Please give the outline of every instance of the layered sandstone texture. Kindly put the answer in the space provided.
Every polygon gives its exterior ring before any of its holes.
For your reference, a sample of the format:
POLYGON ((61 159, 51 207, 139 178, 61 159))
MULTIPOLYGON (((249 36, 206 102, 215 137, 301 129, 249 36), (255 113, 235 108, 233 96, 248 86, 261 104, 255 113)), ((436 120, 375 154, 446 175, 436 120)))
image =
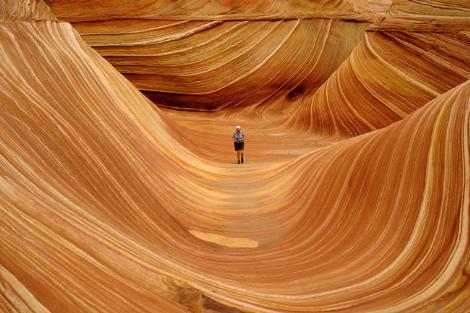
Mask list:
POLYGON ((350 1, 147 0, 131 1, 0 0, 0 312, 228 312, 470 312, 470 22, 468 1, 350 1), (234 124, 241 124, 247 135, 245 165, 235 165, 231 135, 234 124))

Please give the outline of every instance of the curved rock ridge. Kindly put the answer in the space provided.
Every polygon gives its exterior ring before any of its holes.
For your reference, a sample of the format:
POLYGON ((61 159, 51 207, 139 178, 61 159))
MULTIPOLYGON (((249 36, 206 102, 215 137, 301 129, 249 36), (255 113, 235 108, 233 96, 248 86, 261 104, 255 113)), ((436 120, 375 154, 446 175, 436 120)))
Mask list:
POLYGON ((112 8, 94 2, 85 11, 79 2, 52 1, 52 5, 58 15, 70 21, 86 41, 159 106, 198 111, 219 111, 223 109, 273 112, 276 120, 283 113, 298 111, 289 125, 299 125, 322 134, 354 135, 385 126, 401 118, 437 96, 468 79, 468 31, 470 27, 470 14, 462 14, 451 16, 429 15, 424 8, 432 2, 420 2, 423 7, 421 14, 402 14, 394 9, 415 3, 385 1, 351 2, 352 11, 360 15, 345 17, 341 4, 336 11, 329 11, 330 2, 314 2, 266 1, 246 3, 242 1, 184 1, 162 6, 160 1, 144 1, 127 12, 122 2, 107 2, 112 8), (340 113, 327 109, 339 99, 344 98, 334 85, 352 81, 360 96, 347 99, 359 113, 343 107, 339 111, 348 113, 342 117, 334 116, 340 113), (298 15, 297 9, 317 13, 310 15, 298 15), (263 14, 281 12, 288 14, 281 16, 263 14), (364 110, 375 112, 364 118, 364 110), (442 83, 438 77, 449 74, 442 83), (261 15, 253 16, 255 12, 265 12, 261 15), (195 21, 194 15, 202 15, 195 21), (311 124, 317 119, 322 122, 311 124), (385 104, 385 111, 379 108, 385 104), (296 123, 304 118, 306 122, 296 123), (356 70, 348 69, 352 65, 356 70))
POLYGON ((270 106, 273 111, 292 110, 300 111, 292 116, 294 126, 309 127, 312 131, 327 134, 355 135, 385 126, 402 118, 437 96, 468 79, 470 68, 468 31, 452 32, 364 31, 367 25, 334 20, 310 19, 293 21, 237 21, 227 22, 203 21, 195 22, 147 21, 137 20, 74 24, 84 39, 149 97, 161 106, 176 107, 195 110, 218 110, 225 108, 270 106), (357 93, 359 97, 348 97, 352 93, 357 93), (341 107, 332 109, 338 102, 341 107), (103 29, 111 29, 106 34, 103 29))
MULTIPOLYGON (((292 95, 299 107, 284 108, 282 96, 264 104, 226 107, 216 114, 161 110, 95 51, 86 44, 68 22, 28 21, 0 23, 0 240, 0 310, 8 312, 179 312, 468 312, 470 308, 470 228, 470 90, 465 57, 455 57, 468 43, 468 32, 439 34, 400 32, 369 32, 344 62, 330 60, 339 68, 314 95, 292 95), (247 158, 247 165, 230 164, 224 158, 232 144, 227 139, 235 122, 247 130, 247 158), (331 104, 333 127, 317 118, 318 129, 312 132, 311 116, 301 110, 317 108, 304 99, 315 99, 317 93, 336 97, 350 95, 331 104), (375 102, 365 101, 364 107, 350 112, 352 97, 383 96, 375 102), (365 134, 340 140, 318 135, 322 133, 365 134), (297 116, 296 126, 278 123, 297 116), (429 77, 433 67, 439 75, 439 83, 429 77), (416 93, 406 94, 406 83, 415 86, 416 93), (442 47, 419 52, 428 43, 442 47), (378 87, 382 74, 391 85, 378 87), (393 58, 392 51, 400 51, 401 59, 393 58), (414 96, 413 102, 394 101, 414 96), (399 118, 393 115, 399 109, 405 113, 399 118), (375 103, 377 112, 369 112, 375 103), (416 52, 424 62, 417 62, 416 52)), ((316 27, 332 26, 340 21, 317 21, 316 27)))
MULTIPOLYGON (((211 21, 189 22, 152 22, 136 21, 138 23, 113 21, 109 22, 109 27, 120 27, 109 34, 98 33, 94 23, 79 23, 74 25, 84 39, 150 98, 162 105, 192 109, 218 110, 224 107, 246 106, 264 102, 270 102, 278 98, 284 98, 289 103, 308 94, 312 94, 331 74, 349 54, 363 36, 363 25, 331 20, 319 19, 311 20, 236 22, 215 22, 211 21)), ((105 22, 99 25, 103 29, 105 22)))
MULTIPOLYGON (((124 0, 95 0, 91 1, 87 0, 70 1, 64 0, 49 0, 50 5, 59 18, 69 21, 99 21, 110 17, 118 19, 126 18, 169 19, 244 19, 291 18, 317 16, 332 16, 359 17, 368 12, 369 0, 344 0, 322 1, 298 0, 265 0, 261 1, 241 0, 214 0, 210 1, 206 0, 199 1, 187 0, 138 0, 130 7, 128 2, 124 0)), ((372 7, 383 10, 384 5, 377 2, 390 2, 386 0, 374 1, 372 7)))
POLYGON ((340 67, 321 87, 312 97, 303 99, 297 113, 292 115, 290 123, 294 126, 308 127, 311 131, 326 134, 340 134, 344 136, 352 136, 382 128, 403 118, 442 93, 470 79, 470 38, 468 32, 448 33, 394 32, 367 32, 365 38, 340 67))

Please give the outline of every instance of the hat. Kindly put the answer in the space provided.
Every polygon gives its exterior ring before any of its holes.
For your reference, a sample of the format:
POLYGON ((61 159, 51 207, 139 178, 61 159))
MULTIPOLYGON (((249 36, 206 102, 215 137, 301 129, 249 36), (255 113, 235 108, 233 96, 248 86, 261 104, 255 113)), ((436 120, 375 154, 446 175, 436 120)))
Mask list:
POLYGON ((235 128, 236 130, 240 130, 242 128, 240 126, 236 126, 235 128))

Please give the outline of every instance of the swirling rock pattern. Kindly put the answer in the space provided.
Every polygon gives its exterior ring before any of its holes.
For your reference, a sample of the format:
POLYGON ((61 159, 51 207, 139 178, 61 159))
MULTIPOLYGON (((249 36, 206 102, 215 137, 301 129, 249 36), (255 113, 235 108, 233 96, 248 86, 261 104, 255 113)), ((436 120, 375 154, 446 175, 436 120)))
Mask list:
POLYGON ((470 79, 470 40, 469 32, 445 33, 398 32, 384 31, 382 32, 368 32, 363 41, 358 45, 350 56, 317 92, 311 97, 304 99, 297 113, 291 117, 293 124, 309 128, 314 131, 329 134, 338 134, 352 136, 384 127, 403 118, 439 95, 470 79))
MULTIPOLYGON (((321 1, 299 0, 265 0, 261 1, 241 0, 204 0, 200 1, 184 0, 137 0, 131 7, 126 0, 108 0, 104 3, 99 0, 80 0, 76 1, 58 0, 48 0, 50 5, 60 18, 73 21, 99 21, 111 17, 120 19, 140 17, 147 19, 179 19, 183 18, 196 19, 206 18, 213 19, 258 19, 275 18, 317 16, 333 15, 356 16, 366 13, 368 5, 368 0, 343 0, 321 1)), ((385 7, 390 5, 387 0, 372 1, 375 7, 385 7)))
MULTIPOLYGON (((440 94, 469 79, 468 34, 470 27, 470 14, 446 15, 445 6, 429 2, 393 1, 319 2, 265 1, 245 3, 241 1, 179 1, 165 6, 161 1, 149 0, 129 10, 122 1, 114 1, 110 12, 105 12, 108 8, 93 2, 90 9, 84 10, 80 2, 65 2, 57 0, 51 3, 58 16, 72 21, 84 40, 103 56, 158 105, 195 110, 217 110, 252 106, 263 107, 260 111, 290 111, 300 109, 291 125, 306 125, 297 121, 311 115, 316 120, 322 120, 321 126, 307 121, 308 127, 322 133, 337 132, 341 134, 353 135, 385 126, 401 118, 440 94), (351 79, 356 81, 355 87, 370 94, 366 99, 354 98, 365 103, 352 103, 362 118, 345 122, 332 115, 348 109, 343 107, 326 112, 325 107, 331 108, 343 97, 338 89, 349 89, 343 85, 351 79), (361 107, 369 111, 381 106, 392 107, 392 112, 381 112, 364 118, 361 107), (432 75, 448 75, 442 83, 432 75), (358 73, 358 68, 362 77, 355 78, 351 71, 358 73), (445 10, 440 16, 435 7, 445 10), (401 12, 408 7, 413 14, 401 12), (418 86, 409 88, 409 82, 418 86), (408 96, 415 91, 417 95, 408 96)), ((466 3, 462 2, 452 7, 460 12, 467 12, 466 3)))
POLYGON ((393 0, 391 7, 391 15, 432 15, 437 16, 460 17, 470 17, 470 2, 463 0, 439 0, 435 1, 427 0, 414 1, 410 0, 393 0))
MULTIPOLYGON (((89 43, 96 39, 98 53, 85 43, 69 23, 56 21, 42 2, 19 1, 2 7, 0 29, 0 302, 0 310, 7 312, 468 312, 470 308, 469 218, 470 202, 470 84, 468 77, 468 30, 462 29, 452 33, 397 31, 375 21, 378 32, 366 31, 368 25, 331 18, 277 21, 250 21, 250 27, 259 27, 252 37, 242 41, 247 25, 242 21, 151 21, 151 31, 146 21, 109 21, 76 25, 89 43), (266 54, 279 54, 282 33, 289 48, 283 54, 287 69, 278 61, 256 74, 290 87, 277 93, 252 79, 253 95, 245 92, 240 98, 226 86, 227 102, 194 102, 192 109, 218 110, 218 114, 160 110, 99 54, 112 51, 119 70, 132 66, 128 47, 145 53, 146 48, 156 49, 152 66, 184 73, 174 86, 162 79, 158 84, 186 102, 193 97, 187 90, 207 91, 220 82, 208 83, 209 77, 193 83, 186 74, 199 74, 243 54, 264 32, 272 38, 245 56, 266 60, 266 54), (202 65, 196 70, 164 56, 186 48, 179 40, 208 44, 214 36, 227 37, 236 49, 218 54, 224 44, 217 42, 195 51, 191 58, 202 65), (228 162, 230 126, 241 121, 248 132, 248 163, 240 166, 228 162), (320 43, 294 50, 295 35, 320 43), (155 35, 141 36, 142 27, 155 35), (158 40, 147 47, 141 41, 158 40), (111 41, 113 31, 121 40, 111 41)), ((240 72, 249 67, 241 61, 228 66, 226 76, 234 77, 229 69, 240 72)), ((382 15, 387 4, 375 3, 382 15)))
POLYGON ((249 21, 152 21, 134 20, 82 23, 74 24, 84 39, 149 97, 162 105, 204 110, 219 110, 225 107, 233 107, 270 102, 279 97, 287 98, 291 102, 305 93, 313 93, 343 61, 362 38, 364 29, 363 25, 325 19, 307 19, 309 20, 249 21), (102 33, 105 28, 116 29, 108 33, 102 33))
POLYGON ((50 8, 42 1, 29 1, 25 3, 25 1, 9 0, 3 0, 0 3, 0 22, 11 21, 17 21, 26 20, 30 21, 45 20, 55 20, 55 17, 50 8))

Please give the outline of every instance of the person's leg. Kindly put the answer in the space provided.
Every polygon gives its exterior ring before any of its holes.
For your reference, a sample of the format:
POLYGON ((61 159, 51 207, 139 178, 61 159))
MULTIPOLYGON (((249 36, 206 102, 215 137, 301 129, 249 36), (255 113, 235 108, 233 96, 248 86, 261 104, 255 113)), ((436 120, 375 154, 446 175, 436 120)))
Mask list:
POLYGON ((237 158, 239 164, 240 162, 239 149, 237 144, 238 143, 234 142, 234 148, 237 155, 237 158))
POLYGON ((244 163, 244 150, 242 150, 240 151, 241 159, 241 163, 244 163))

